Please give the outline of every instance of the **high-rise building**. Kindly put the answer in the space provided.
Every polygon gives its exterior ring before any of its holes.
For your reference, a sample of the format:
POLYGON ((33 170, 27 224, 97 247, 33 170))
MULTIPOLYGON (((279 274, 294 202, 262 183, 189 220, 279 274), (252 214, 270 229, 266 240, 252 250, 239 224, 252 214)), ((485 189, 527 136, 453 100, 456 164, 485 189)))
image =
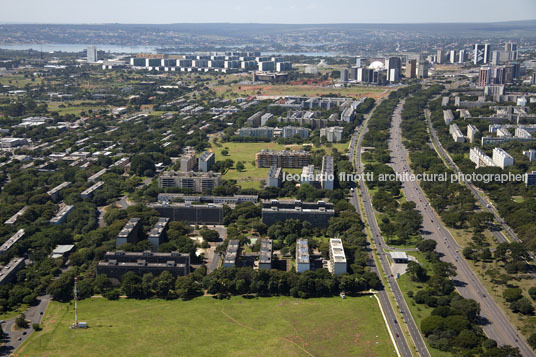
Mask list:
POLYGON ((348 82, 349 78, 349 72, 347 68, 345 68, 341 70, 340 75, 340 81, 343 82, 348 82))
POLYGON ((481 45, 483 44, 475 44, 473 56, 473 64, 477 65, 482 64, 486 64, 489 62, 491 55, 491 48, 489 44, 481 45))
POLYGON ((356 67, 361 67, 362 65, 362 61, 361 57, 357 57, 356 60, 356 64, 355 62, 356 67))
POLYGON ((482 67, 480 70, 478 84, 479 87, 484 87, 489 84, 491 83, 492 73, 492 69, 489 67, 482 67))
POLYGON ((408 60, 406 64, 405 77, 408 78, 415 78, 416 76, 417 63, 416 59, 411 59, 413 60, 408 60))
POLYGON ((512 60, 514 61, 518 59, 518 47, 516 43, 510 42, 506 42, 505 45, 504 49, 507 59, 508 60, 512 60))
POLYGON ((466 54, 465 50, 460 50, 458 54, 458 62, 459 64, 463 64, 465 62, 466 58, 466 54))
POLYGON ((387 81, 391 82, 395 82, 399 81, 400 77, 401 63, 401 58, 399 57, 390 57, 385 60, 385 67, 387 71, 387 81))
POLYGON ((442 49, 438 49, 440 50, 437 50, 436 61, 437 64, 443 64, 444 62, 445 55, 443 50, 442 49))
POLYGON ((451 50, 449 53, 449 61, 452 65, 453 64, 457 62, 456 57, 457 51, 455 50, 451 50))
POLYGON ((97 62, 98 59, 97 50, 96 46, 89 46, 87 49, 87 62, 89 63, 93 63, 97 62))
POLYGON ((421 78, 420 79, 424 78, 428 78, 428 62, 424 61, 422 61, 418 63, 417 68, 417 78, 421 78))

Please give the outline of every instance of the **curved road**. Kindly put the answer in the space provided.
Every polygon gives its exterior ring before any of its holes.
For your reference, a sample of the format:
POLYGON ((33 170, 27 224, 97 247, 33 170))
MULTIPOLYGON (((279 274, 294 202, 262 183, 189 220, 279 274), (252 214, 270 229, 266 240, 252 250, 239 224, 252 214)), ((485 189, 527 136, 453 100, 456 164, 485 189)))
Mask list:
MULTIPOLYGON (((423 217, 423 234, 426 238, 433 239, 438 243, 436 250, 443 255, 442 260, 453 264, 457 269, 457 275, 453 280, 458 291, 463 297, 472 299, 478 302, 481 308, 481 319, 484 331, 488 337, 496 340, 499 345, 509 345, 518 347, 523 356, 534 356, 533 352, 509 321, 496 303, 488 294, 485 288, 464 259, 460 257, 456 242, 448 230, 443 227, 438 216, 430 206, 424 193, 416 181, 405 180, 402 187, 407 199, 416 203, 418 209, 423 217)), ((388 145, 391 151, 392 167, 398 174, 411 173, 407 160, 408 153, 401 141, 401 112, 404 105, 399 105, 395 111, 391 131, 391 139, 388 145)))

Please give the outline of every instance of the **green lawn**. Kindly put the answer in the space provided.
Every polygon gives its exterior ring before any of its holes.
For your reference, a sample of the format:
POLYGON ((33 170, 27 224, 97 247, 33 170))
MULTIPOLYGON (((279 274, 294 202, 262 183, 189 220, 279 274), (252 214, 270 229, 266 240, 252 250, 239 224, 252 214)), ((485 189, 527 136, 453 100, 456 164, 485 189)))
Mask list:
POLYGON ((396 356, 375 298, 366 296, 343 300, 338 297, 330 298, 301 300, 287 297, 261 298, 248 300, 240 297, 219 301, 209 297, 202 297, 190 301, 138 300, 123 299, 111 302, 100 297, 79 302, 79 319, 89 323, 89 329, 73 330, 69 328, 73 318, 73 305, 52 302, 44 318, 43 331, 34 333, 17 352, 19 356, 243 356, 396 356))
MULTIPOLYGON (((260 184, 262 180, 266 180, 269 168, 257 168, 254 163, 256 153, 261 150, 265 149, 274 150, 281 150, 286 149, 299 150, 303 147, 300 145, 281 145, 274 142, 250 143, 242 143, 224 142, 220 146, 212 145, 212 150, 215 152, 216 160, 221 161, 230 158, 236 163, 242 161, 245 167, 244 171, 238 171, 233 168, 223 175, 223 179, 232 180, 236 180, 242 188, 253 188, 258 189, 262 188, 260 184), (223 156, 221 153, 224 148, 228 148, 229 155, 223 156)), ((349 143, 341 143, 335 144, 331 147, 323 147, 329 154, 334 147, 340 152, 345 152, 349 143)), ((283 172, 294 174, 301 173, 301 169, 284 169, 283 172)))

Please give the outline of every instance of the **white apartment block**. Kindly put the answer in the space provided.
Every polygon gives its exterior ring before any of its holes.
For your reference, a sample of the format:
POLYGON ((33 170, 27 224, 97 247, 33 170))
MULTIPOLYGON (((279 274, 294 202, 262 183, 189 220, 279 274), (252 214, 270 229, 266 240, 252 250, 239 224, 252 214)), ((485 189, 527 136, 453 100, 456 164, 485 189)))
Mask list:
POLYGON ((467 127, 467 136, 470 142, 473 143, 474 140, 475 134, 479 132, 479 131, 474 125, 470 124, 467 127))
POLYGON ((476 166, 476 168, 483 167, 492 166, 490 167, 496 166, 492 158, 491 158, 487 155, 480 149, 477 147, 475 147, 470 149, 470 159, 476 166))
POLYGON ((464 143, 465 141, 465 137, 457 125, 458 124, 451 124, 449 128, 449 132, 452 136, 454 141, 458 143, 464 143))
POLYGON ((514 164, 514 160, 512 156, 507 153, 507 152, 500 148, 494 148, 493 153, 493 162, 494 162, 496 166, 501 167, 502 170, 506 167, 511 166, 514 164))
POLYGON ((347 263, 342 242, 342 240, 337 238, 331 238, 330 241, 330 248, 329 252, 330 258, 328 266, 328 269, 332 274, 337 275, 343 274, 347 272, 347 263))
POLYGON ((320 131, 320 137, 326 137, 327 142, 338 142, 342 141, 344 128, 343 127, 335 126, 336 127, 321 128, 320 131))

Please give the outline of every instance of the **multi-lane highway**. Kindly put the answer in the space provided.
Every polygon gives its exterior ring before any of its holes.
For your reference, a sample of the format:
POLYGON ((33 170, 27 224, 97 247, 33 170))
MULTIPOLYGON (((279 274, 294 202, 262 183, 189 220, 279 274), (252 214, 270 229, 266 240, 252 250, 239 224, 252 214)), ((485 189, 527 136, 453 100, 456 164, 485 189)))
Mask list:
MULTIPOLYGON (((520 240, 512 229, 507 225, 499 214, 499 213, 490 201, 470 181, 462 181, 481 205, 482 209, 492 213, 495 219, 506 231, 515 242, 520 242, 520 240)), ((462 172, 442 145, 430 120, 431 114, 428 108, 425 112, 428 128, 432 138, 436 150, 443 160, 450 168, 454 170, 457 175, 462 175, 462 172)), ((494 230, 492 233, 497 241, 501 243, 510 241, 502 231, 498 230, 494 230)), ((536 258, 531 254, 532 260, 536 258)), ((532 275, 536 278, 536 273, 532 275)))
MULTIPOLYGON (((387 276, 388 283, 392 290, 397 304, 403 316, 403 321, 399 321, 385 289, 379 291, 378 295, 389 325, 395 336, 395 341, 402 356, 411 356, 412 354, 401 328, 400 323, 405 322, 420 356, 430 356, 421 334, 417 327, 398 285, 392 273, 389 262, 384 250, 385 245, 378 226, 365 182, 362 179, 359 183, 364 212, 360 212, 359 205, 359 200, 356 190, 352 194, 352 203, 363 218, 363 220, 368 222, 373 241, 377 249, 378 257, 383 269, 387 276)), ((360 174, 364 171, 360 159, 362 135, 366 134, 368 119, 364 123, 360 130, 357 130, 353 136, 349 149, 352 154, 352 160, 357 173, 360 174)), ((373 270, 380 274, 376 266, 373 270)), ((368 118, 373 114, 371 113, 368 118)))
MULTIPOLYGON (((489 295, 484 287, 460 254, 459 248, 448 230, 444 228, 437 215, 430 206, 419 184, 415 181, 405 180, 402 188, 407 199, 416 203, 417 208, 423 216, 422 230, 424 238, 433 239, 438 243, 436 249, 442 256, 442 260, 454 264, 457 269, 457 275, 454 280, 457 289, 463 297, 473 299, 480 304, 482 321, 486 322, 482 326, 488 337, 494 339, 501 345, 505 344, 517 347, 524 356, 534 356, 533 352, 511 324, 499 307, 489 295)), ((391 139, 389 143, 389 148, 391 152, 392 166, 395 171, 401 175, 411 172, 407 159, 408 154, 401 141, 401 112, 404 105, 400 104, 394 112, 391 130, 391 139)))

